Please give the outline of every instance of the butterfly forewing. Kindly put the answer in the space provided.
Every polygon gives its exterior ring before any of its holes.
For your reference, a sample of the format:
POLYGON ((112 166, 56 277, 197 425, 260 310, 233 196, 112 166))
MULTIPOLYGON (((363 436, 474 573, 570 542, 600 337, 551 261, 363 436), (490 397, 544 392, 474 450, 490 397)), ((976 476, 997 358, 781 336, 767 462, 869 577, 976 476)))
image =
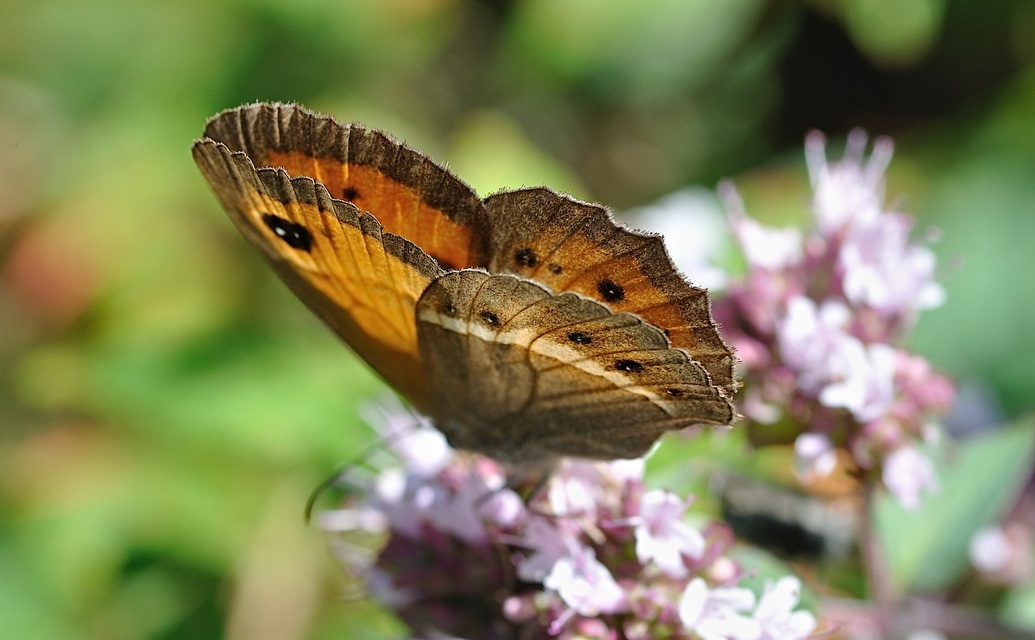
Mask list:
POLYGON ((238 229, 261 251, 290 289, 384 378, 420 408, 426 405, 428 388, 418 356, 414 310, 418 298, 434 278, 443 272, 434 261, 406 239, 383 232, 380 223, 369 215, 361 214, 352 204, 331 198, 322 185, 307 178, 291 178, 283 170, 257 169, 244 154, 231 152, 225 145, 205 139, 194 146, 194 158, 238 229))
POLYGON ((307 176, 323 184, 332 197, 352 202, 359 210, 373 214, 387 231, 406 238, 439 261, 443 267, 453 269, 486 265, 489 233, 487 216, 483 204, 471 188, 425 155, 403 144, 387 134, 355 124, 342 124, 332 117, 314 113, 297 105, 279 104, 253 104, 226 111, 211 119, 204 132, 207 137, 225 144, 232 150, 245 152, 257 166, 283 167, 292 177, 307 176))

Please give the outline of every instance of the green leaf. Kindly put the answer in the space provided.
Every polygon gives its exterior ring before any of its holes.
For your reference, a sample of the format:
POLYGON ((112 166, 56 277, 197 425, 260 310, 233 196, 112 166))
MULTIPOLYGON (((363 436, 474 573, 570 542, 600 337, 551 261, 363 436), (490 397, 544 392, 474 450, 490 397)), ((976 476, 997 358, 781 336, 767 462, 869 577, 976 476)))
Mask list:
POLYGON ((1006 594, 1001 609, 1002 621, 1006 624, 1018 628, 1030 629, 1035 628, 1035 581, 1010 591, 1006 594))
POLYGON ((1035 429, 1031 418, 1007 428, 962 442, 950 457, 938 466, 942 485, 939 493, 927 497, 919 510, 907 512, 889 496, 881 496, 875 505, 876 532, 885 550, 892 581, 903 592, 943 589, 959 578, 968 566, 968 543, 979 529, 1002 516, 1016 498, 1017 493, 1030 472, 1035 450, 1035 429))

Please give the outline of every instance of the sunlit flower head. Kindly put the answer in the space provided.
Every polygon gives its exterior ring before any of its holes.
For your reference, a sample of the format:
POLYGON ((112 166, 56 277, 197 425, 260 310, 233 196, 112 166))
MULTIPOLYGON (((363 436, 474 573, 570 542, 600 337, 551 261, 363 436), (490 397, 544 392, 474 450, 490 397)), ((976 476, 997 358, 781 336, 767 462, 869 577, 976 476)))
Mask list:
MULTIPOLYGON (((755 616, 756 597, 735 583, 744 575, 737 562, 727 556, 734 538, 722 524, 710 523, 700 530, 684 521, 689 500, 667 491, 645 489, 642 460, 601 463, 573 460, 565 462, 545 488, 526 501, 506 486, 500 466, 481 456, 456 452, 436 474, 428 475, 424 466, 386 468, 357 502, 320 516, 325 529, 342 535, 362 521, 364 531, 381 526, 388 541, 363 573, 368 577, 370 593, 421 636, 582 639, 587 638, 670 638, 677 640, 760 637, 762 626, 755 616)), ((402 436, 389 441, 404 465, 412 445, 402 436)), ((401 417, 389 414, 381 425, 397 433, 401 417)), ((412 424, 412 438, 430 426, 412 424)), ((806 638, 809 632, 780 637, 789 640, 806 638)), ((774 616, 763 611, 765 621, 774 616)))
MULTIPOLYGON (((931 369, 923 359, 899 347, 918 312, 940 305, 945 292, 935 280, 935 259, 932 250, 911 240, 913 220, 901 212, 887 210, 884 204, 884 174, 893 153, 890 139, 878 138, 868 158, 866 135, 857 130, 850 135, 843 158, 828 161, 823 135, 811 133, 806 141, 806 157, 813 189, 812 210, 814 226, 804 232, 771 229, 749 217, 731 185, 722 186, 733 236, 745 258, 747 272, 729 282, 727 297, 716 303, 715 312, 730 342, 737 348, 745 370, 743 391, 738 395, 745 417, 766 425, 785 419, 799 423, 800 435, 815 433, 854 455, 857 467, 877 471, 896 498, 912 505, 937 485, 929 458, 899 452, 925 439, 938 415, 949 409, 954 393, 951 382, 931 369)), ((818 472, 834 455, 798 452, 798 460, 818 472)))

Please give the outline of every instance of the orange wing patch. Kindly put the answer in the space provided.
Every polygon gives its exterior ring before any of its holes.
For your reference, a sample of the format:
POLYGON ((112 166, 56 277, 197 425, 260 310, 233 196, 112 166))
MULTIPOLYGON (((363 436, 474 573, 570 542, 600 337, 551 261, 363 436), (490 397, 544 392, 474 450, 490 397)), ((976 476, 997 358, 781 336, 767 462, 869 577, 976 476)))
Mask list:
POLYGON ((475 227, 456 221, 444 211, 430 205, 421 198, 421 191, 391 179, 375 166, 343 163, 332 157, 313 158, 299 152, 282 153, 271 150, 268 164, 285 168, 291 176, 309 176, 322 183, 333 196, 353 203, 359 210, 371 212, 387 231, 410 239, 432 256, 446 269, 458 269, 485 265, 484 230, 476 237, 475 227))
POLYGON ((204 131, 207 137, 226 144, 232 151, 245 151, 257 166, 283 167, 291 177, 307 176, 323 184, 332 197, 351 202, 361 211, 368 211, 391 233, 405 237, 433 257, 447 270, 487 265, 488 218, 482 202, 470 187, 426 156, 383 133, 354 124, 344 125, 329 116, 313 113, 295 105, 255 104, 224 112, 211 120, 204 131))
POLYGON ((368 214, 361 214, 352 204, 331 198, 323 185, 308 178, 291 178, 286 171, 267 168, 256 169, 247 157, 211 140, 201 140, 193 147, 194 158, 238 229, 262 252, 289 287, 388 382, 419 408, 428 406, 428 384, 424 376, 417 345, 415 310, 416 302, 432 280, 443 272, 433 260, 411 242, 383 230, 379 222, 368 214))

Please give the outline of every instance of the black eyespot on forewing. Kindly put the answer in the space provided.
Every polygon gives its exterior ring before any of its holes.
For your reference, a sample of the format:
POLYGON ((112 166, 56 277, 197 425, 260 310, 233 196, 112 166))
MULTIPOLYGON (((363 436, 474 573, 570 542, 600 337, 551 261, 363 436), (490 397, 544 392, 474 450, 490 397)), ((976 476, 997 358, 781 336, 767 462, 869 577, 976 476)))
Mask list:
POLYGON ((666 391, 669 396, 676 397, 680 397, 684 395, 684 391, 680 389, 676 388, 670 388, 666 390, 666 391))
POLYGON ((356 200, 360 195, 358 191, 355 187, 349 186, 345 186, 342 191, 342 195, 345 200, 352 201, 356 200))
POLYGON ((592 337, 584 332, 575 331, 568 334, 568 339, 572 342, 584 345, 592 343, 592 337))
POLYGON ((563 270, 562 266, 558 264, 554 263, 548 263, 547 268, 552 274, 556 275, 560 274, 563 270))
POLYGON ((625 296, 624 288, 610 279, 603 279, 597 283, 597 289, 601 296, 608 302, 617 302, 623 300, 625 296))
POLYGON ((533 249, 526 247, 517 250, 514 255, 515 262, 519 265, 526 267, 535 267, 538 263, 538 257, 533 249))
POLYGON ((288 245, 293 248, 308 252, 312 249, 313 238, 309 231, 302 225, 272 214, 267 213, 262 216, 263 221, 269 229, 288 245))
POLYGON ((500 325, 500 321, 498 315, 488 310, 482 310, 479 315, 485 322, 491 326, 496 327, 500 325))
POLYGON ((643 366, 640 362, 633 360, 620 360, 615 363, 615 368, 618 370, 628 372, 637 373, 643 370, 643 366))

